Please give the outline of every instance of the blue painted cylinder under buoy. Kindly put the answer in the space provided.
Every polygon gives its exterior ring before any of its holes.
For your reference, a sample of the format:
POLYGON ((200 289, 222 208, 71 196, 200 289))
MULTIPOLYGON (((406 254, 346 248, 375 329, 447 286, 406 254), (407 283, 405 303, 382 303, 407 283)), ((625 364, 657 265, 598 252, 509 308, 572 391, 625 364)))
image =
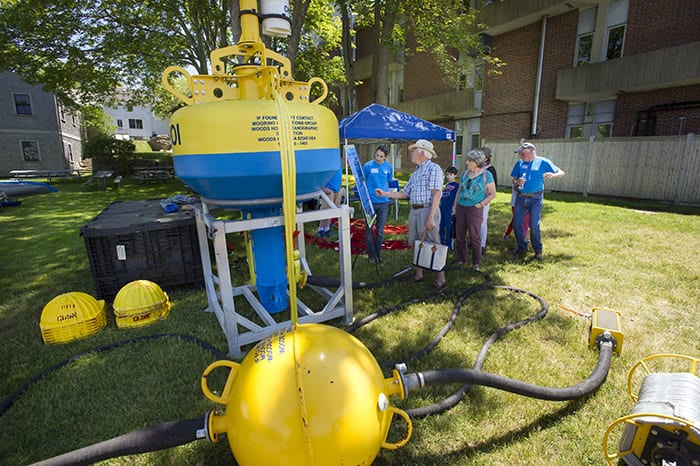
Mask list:
MULTIPOLYGON (((256 278, 256 288, 261 304, 270 314, 282 312, 288 308, 287 292, 288 280, 286 276, 284 254, 279 253, 284 251, 284 234, 282 226, 250 231, 254 259, 254 267, 256 278)), ((272 216, 278 216, 280 212, 279 208, 261 209, 244 210, 244 217, 257 218, 272 216)))

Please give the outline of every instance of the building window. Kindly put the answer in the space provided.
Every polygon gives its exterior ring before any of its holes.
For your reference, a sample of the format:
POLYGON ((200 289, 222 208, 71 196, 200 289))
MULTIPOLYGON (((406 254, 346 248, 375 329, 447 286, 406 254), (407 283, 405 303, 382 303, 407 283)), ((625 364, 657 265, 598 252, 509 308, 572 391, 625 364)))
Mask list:
POLYGON ((612 135, 612 124, 603 124, 599 125, 596 125, 596 135, 594 135, 598 138, 609 137, 612 135))
POLYGON ((129 128, 132 129, 143 129, 143 123, 141 119, 129 119, 129 128))
POLYGON ((480 134, 478 133, 472 133, 471 138, 471 149, 477 149, 481 147, 480 138, 480 134))
POLYGON ((28 94, 13 94, 16 112, 16 114, 21 115, 32 115, 32 109, 30 97, 28 94))
POLYGON ((389 104, 395 104, 403 102, 404 81, 403 83, 404 75, 403 68, 401 68, 390 72, 388 93, 389 92, 389 104))
POLYGON ((123 123, 122 119, 117 119, 117 127, 120 129, 124 128, 123 127, 123 123))
POLYGON ((567 138, 572 139, 582 138, 583 136, 583 132, 584 130, 583 125, 572 125, 567 127, 567 138))
POLYGON ((577 29, 576 50, 574 66, 584 63, 591 63, 593 59, 592 52, 592 48, 594 37, 596 22, 597 8, 593 7, 579 12, 579 15, 577 29))
POLYGON ((608 101, 601 101, 596 103, 593 118, 593 126, 595 129, 595 137, 612 137, 612 126, 614 119, 614 115, 616 100, 610 100, 608 101))
POLYGON ((475 61, 464 52, 459 52, 458 65, 460 72, 456 85, 456 90, 460 91, 471 88, 475 91, 479 92, 483 90, 484 74, 484 63, 480 61, 475 61))
POLYGON ((461 155, 463 152, 464 135, 464 131, 465 125, 463 120, 455 120, 456 152, 457 155, 461 155))
POLYGON ((24 161, 40 161, 39 145, 37 141, 20 141, 24 161))
POLYGON ((608 38, 606 59, 608 60, 622 57, 623 53, 624 39, 625 37, 626 25, 622 24, 608 29, 608 38))
POLYGON ((626 24, 628 20, 629 0, 610 0, 606 22, 607 32, 607 37, 604 38, 606 42, 604 50, 606 51, 606 59, 615 59, 623 56, 623 51, 626 28, 626 24))
POLYGON ((71 164, 74 162, 74 157, 73 153, 72 146, 71 144, 67 144, 67 151, 68 159, 71 164))
POLYGON ((474 66, 474 91, 483 91, 484 75, 484 65, 482 61, 474 66))
POLYGON ((581 104, 577 104, 569 105, 567 116, 567 121, 566 138, 580 138, 584 136, 584 125, 586 105, 585 103, 581 104))
POLYGON ((61 105, 59 105, 59 110, 60 118, 61 122, 65 123, 66 121, 65 114, 65 110, 63 106, 61 105))
POLYGON ((577 38, 576 55, 576 61, 575 65, 578 66, 578 65, 591 62, 591 57, 593 38, 593 33, 580 36, 577 38))

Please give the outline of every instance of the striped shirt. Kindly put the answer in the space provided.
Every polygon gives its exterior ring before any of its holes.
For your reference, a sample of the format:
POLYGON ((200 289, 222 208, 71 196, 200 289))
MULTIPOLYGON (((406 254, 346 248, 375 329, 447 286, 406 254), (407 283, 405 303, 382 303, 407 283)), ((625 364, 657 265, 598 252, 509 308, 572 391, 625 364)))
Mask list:
POLYGON ((444 174, 442 168, 437 164, 429 160, 423 162, 411 176, 402 191, 408 195, 410 204, 427 205, 432 202, 433 190, 439 190, 441 193, 444 180, 444 174))

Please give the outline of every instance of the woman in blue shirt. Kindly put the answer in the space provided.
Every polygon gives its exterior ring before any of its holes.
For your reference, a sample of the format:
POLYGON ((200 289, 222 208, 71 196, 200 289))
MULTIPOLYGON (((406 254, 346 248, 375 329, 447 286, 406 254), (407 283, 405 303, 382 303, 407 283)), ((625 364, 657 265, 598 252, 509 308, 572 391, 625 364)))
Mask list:
POLYGON ((372 263, 380 262, 380 252, 381 254, 384 231, 388 209, 388 198, 379 196, 375 192, 377 188, 383 191, 388 191, 390 182, 393 178, 393 168, 391 164, 385 161, 389 151, 386 146, 381 145, 376 148, 373 160, 368 161, 363 167, 363 172, 365 180, 376 216, 375 226, 376 232, 366 224, 365 237, 369 261, 372 263))

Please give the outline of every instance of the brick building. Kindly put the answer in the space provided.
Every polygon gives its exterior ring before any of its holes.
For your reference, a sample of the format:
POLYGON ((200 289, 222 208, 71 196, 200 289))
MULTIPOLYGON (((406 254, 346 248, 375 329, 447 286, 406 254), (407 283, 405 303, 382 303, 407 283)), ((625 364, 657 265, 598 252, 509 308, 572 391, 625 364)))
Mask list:
MULTIPOLYGON (((488 25, 484 37, 493 54, 506 63, 501 74, 492 74, 478 62, 473 63, 474 71, 465 89, 453 89, 441 82, 431 58, 424 54, 414 54, 405 59, 399 57, 390 69, 390 106, 456 130, 458 138, 457 156, 490 140, 530 138, 564 139, 569 138, 675 135, 700 132, 700 10, 696 2, 671 0, 590 0, 586 1, 528 0, 472 1, 472 6, 480 9, 479 21, 488 25)), ((371 37, 362 31, 358 36, 356 75, 363 83, 358 90, 359 107, 366 107, 371 85, 371 37)))

